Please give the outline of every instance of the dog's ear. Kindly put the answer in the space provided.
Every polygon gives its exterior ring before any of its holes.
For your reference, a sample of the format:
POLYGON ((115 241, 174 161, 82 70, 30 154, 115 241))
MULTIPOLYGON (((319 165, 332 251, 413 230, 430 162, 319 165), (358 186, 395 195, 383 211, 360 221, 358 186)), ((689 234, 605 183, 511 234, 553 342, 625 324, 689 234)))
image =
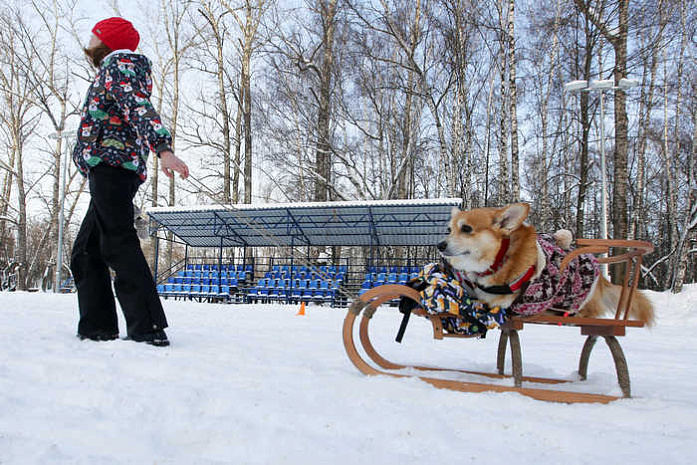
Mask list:
POLYGON ((528 216, 530 208, 529 204, 523 203, 515 203, 517 204, 512 204, 498 211, 495 221, 495 225, 502 229, 509 234, 521 226, 524 221, 528 216))
POLYGON ((457 214, 461 212, 461 210, 457 207, 453 207, 451 210, 451 218, 456 216, 457 214))

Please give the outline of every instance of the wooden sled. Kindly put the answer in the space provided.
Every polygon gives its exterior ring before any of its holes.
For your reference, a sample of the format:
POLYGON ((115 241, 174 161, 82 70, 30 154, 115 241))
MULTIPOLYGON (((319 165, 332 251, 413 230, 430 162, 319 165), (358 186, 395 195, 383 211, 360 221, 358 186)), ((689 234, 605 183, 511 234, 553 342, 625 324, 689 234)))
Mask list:
MULTIPOLYGON (((590 354, 599 336, 605 340, 612 354, 620 387, 624 398, 630 397, 630 382, 627 363, 617 337, 624 336, 627 327, 644 327, 643 322, 628 319, 628 311, 637 288, 643 255, 654 250, 652 243, 637 241, 579 239, 577 243, 578 248, 569 253, 562 264, 562 269, 578 255, 587 253, 604 254, 613 250, 617 254, 597 259, 601 263, 622 263, 626 265, 622 290, 614 318, 589 318, 543 314, 527 317, 513 317, 501 327, 497 357, 497 371, 493 373, 397 364, 386 359, 377 352, 370 340, 369 331, 370 320, 380 306, 393 300, 406 297, 420 305, 421 299, 419 293, 408 286, 389 284, 373 288, 352 303, 344 320, 343 339, 346 352, 355 366, 365 375, 384 375, 401 378, 414 376, 395 372, 399 370, 410 369, 422 372, 461 374, 469 374, 498 379, 511 378, 513 382, 509 385, 457 381, 420 375, 416 377, 438 388, 467 392, 516 392, 539 400, 568 403, 607 403, 623 397, 600 394, 584 393, 542 388, 526 387, 523 383, 533 383, 550 385, 573 382, 568 380, 524 376, 519 333, 527 324, 544 324, 552 327, 567 326, 579 326, 582 334, 587 337, 581 353, 578 372, 582 381, 586 379, 590 354), (356 345, 354 326, 358 317, 362 313, 358 331, 358 341, 369 361, 363 358, 356 345), (504 374, 507 347, 511 347, 512 374, 504 374)), ((445 333, 443 329, 442 319, 454 316, 448 313, 430 315, 420 306, 411 312, 428 318, 432 324, 435 339, 472 337, 445 333)))

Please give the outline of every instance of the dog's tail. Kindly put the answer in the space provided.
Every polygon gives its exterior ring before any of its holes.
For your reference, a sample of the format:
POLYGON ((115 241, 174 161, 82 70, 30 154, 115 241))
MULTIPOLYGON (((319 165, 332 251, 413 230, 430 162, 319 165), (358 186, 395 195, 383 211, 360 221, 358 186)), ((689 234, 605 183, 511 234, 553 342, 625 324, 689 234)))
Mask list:
MULTIPOLYGON (((599 298, 598 306, 590 311, 597 316, 606 312, 615 312, 620 298, 622 287, 609 282, 601 275, 597 283, 594 297, 599 298)), ((629 313, 630 319, 642 321, 648 327, 652 327, 655 321, 653 305, 647 297, 642 292, 637 290, 634 293, 629 313)))

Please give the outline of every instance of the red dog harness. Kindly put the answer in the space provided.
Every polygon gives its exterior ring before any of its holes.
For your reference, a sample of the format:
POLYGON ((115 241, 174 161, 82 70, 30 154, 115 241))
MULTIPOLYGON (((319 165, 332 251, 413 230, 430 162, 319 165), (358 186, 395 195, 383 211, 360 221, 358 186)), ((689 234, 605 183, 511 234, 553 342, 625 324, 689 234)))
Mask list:
MULTIPOLYGON (((534 264, 521 275, 509 284, 493 286, 482 286, 472 281, 464 274, 457 270, 453 270, 456 277, 460 282, 468 285, 471 289, 478 288, 487 293, 500 295, 507 294, 513 294, 523 287, 532 277, 535 273, 536 267, 534 264)), ((504 237, 494 262, 487 270, 476 276, 489 276, 499 271, 503 265, 510 243, 510 237, 504 237)))
MULTIPOLYGON (((537 269, 534 265, 511 283, 502 285, 485 287, 474 283, 463 273, 453 270, 457 280, 473 289, 478 288, 490 294, 511 294, 521 289, 524 290, 508 309, 520 315, 531 315, 552 309, 575 314, 590 297, 599 276, 599 266, 596 258, 591 254, 584 254, 571 261, 565 269, 561 271, 561 263, 567 252, 556 244, 555 238, 548 234, 537 234, 537 242, 545 256, 546 264, 544 268, 536 278, 531 280, 537 269)), ((493 265, 479 276, 489 276, 501 268, 509 243, 505 238, 493 265)))

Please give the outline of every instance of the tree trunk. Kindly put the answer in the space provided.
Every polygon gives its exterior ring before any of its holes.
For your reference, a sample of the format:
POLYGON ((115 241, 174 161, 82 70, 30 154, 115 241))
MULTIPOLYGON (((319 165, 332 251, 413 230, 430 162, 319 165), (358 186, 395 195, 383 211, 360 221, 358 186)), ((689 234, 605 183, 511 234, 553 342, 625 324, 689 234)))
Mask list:
POLYGON ((510 103, 510 120, 511 142, 511 191, 509 201, 520 201, 519 159, 518 130, 517 113, 517 90, 516 81, 515 34, 514 30, 515 8, 515 0, 509 0, 508 35, 509 59, 509 81, 510 103))
MULTIPOLYGON (((667 240, 668 251, 676 251, 678 246, 677 215, 677 211, 675 188, 675 174, 672 166, 671 153, 669 141, 669 124, 668 109, 669 105, 668 96, 668 85, 663 85, 663 117, 662 150, 664 178, 665 182, 665 195, 667 240)), ((663 287, 667 289, 672 287, 672 273, 677 262, 674 253, 671 258, 667 261, 667 267, 664 277, 663 287)), ((668 76, 666 59, 664 50, 663 54, 664 72, 664 82, 668 83, 668 76)), ((680 105, 678 92, 678 98, 677 105, 680 105)))
MULTIPOLYGON (((626 95, 624 90, 618 89, 614 90, 615 136, 614 174, 613 195, 613 208, 612 212, 613 222, 613 234, 616 239, 626 239, 628 230, 628 210, 627 206, 628 180, 628 120, 626 108, 626 95)), ((627 63, 628 15, 629 0, 619 0, 619 35, 612 43, 615 53, 615 67, 614 71, 615 83, 626 77, 627 63)))
POLYGON ((500 39, 499 64, 500 90, 500 106, 499 133, 498 137, 499 147, 499 165, 498 188, 498 205, 506 205, 510 199, 509 171, 508 152, 508 139, 509 135, 508 128, 509 121, 508 110, 509 106, 507 101, 508 95, 506 73, 507 61, 506 46, 508 39, 505 33, 506 27, 506 22, 504 14, 503 3, 507 0, 501 0, 497 5, 499 12, 500 31, 499 35, 500 39))
POLYGON ((231 150, 230 125, 230 115, 228 103, 228 99, 225 84, 224 33, 225 32, 221 31, 220 24, 221 17, 214 12, 210 4, 206 2, 202 2, 202 6, 206 11, 200 10, 202 14, 208 22, 211 27, 215 44, 216 83, 218 87, 217 97, 220 107, 220 119, 222 119, 222 143, 223 147, 222 151, 223 161, 223 202, 227 204, 231 203, 232 198, 231 191, 231 150))
MULTIPOLYGON (((629 237, 642 238, 646 237, 647 214, 644 207, 646 179, 646 152, 648 137, 650 130, 651 116, 654 104, 654 95, 660 47, 652 47, 650 54, 644 61, 640 101, 638 131, 636 147, 637 172, 634 199, 632 221, 629 233, 629 237)), ((662 26, 659 35, 656 39, 656 43, 661 43, 662 26)), ((642 50, 649 46, 642 41, 642 50)), ((658 2, 660 7, 663 2, 658 2)))
POLYGON ((244 161, 244 186, 245 184, 244 195, 245 203, 252 203, 252 191, 253 187, 252 178, 252 143, 251 120, 251 104, 250 65, 251 49, 245 49, 242 62, 242 88, 243 110, 244 134, 244 161))
POLYGON ((238 98, 238 104, 235 128, 235 154, 234 171, 232 185, 232 200, 234 204, 238 204, 240 191, 239 186, 241 167, 242 167, 241 160, 242 126, 243 105, 242 104, 243 98, 243 93, 240 89, 240 94, 238 98))
MULTIPOLYGON (((693 95, 692 106, 693 135, 692 148, 687 160, 688 182, 688 189, 686 203, 685 222, 682 233, 677 242, 676 251, 672 273, 674 277, 671 288, 674 293, 681 292, 685 277, 690 245, 690 239, 697 236, 697 182, 695 170, 695 162, 697 158, 697 105, 693 95)), ((682 33, 680 53, 678 63, 678 70, 676 82, 682 82, 684 67, 684 57, 687 44, 686 10, 687 6, 683 4, 681 10, 681 21, 682 33)), ((675 104, 675 139, 674 143, 676 152, 680 151, 680 126, 679 128, 681 101, 681 86, 678 86, 678 92, 675 104)), ((674 192, 675 197, 671 202, 677 211, 677 192, 674 192)), ((678 235, 677 224, 677 213, 674 234, 678 235)))
MULTIPOLYGON (((579 168, 579 188, 577 200, 576 237, 585 237, 585 213, 586 197, 588 186, 589 150, 589 140, 591 127, 590 114, 590 104, 588 92, 580 92, 581 125, 582 129, 581 138, 579 168)), ((591 72, 593 53, 593 43, 586 19, 585 36, 585 56, 583 66, 583 79, 589 81, 591 77, 591 72)))
POLYGON ((27 215, 26 192, 23 165, 23 146, 21 130, 15 127, 13 136, 16 153, 15 161, 16 159, 15 170, 17 174, 15 178, 17 186, 18 212, 18 229, 15 259, 19 264, 19 269, 17 279, 17 290, 24 291, 28 290, 27 273, 28 268, 27 229, 27 215))
POLYGON ((681 292, 685 278, 690 250, 690 246, 691 240, 697 239, 697 130, 697 104, 693 101, 692 105, 693 109, 692 115, 693 127, 692 149, 687 161, 689 186, 685 218, 685 223, 678 247, 678 256, 674 282, 672 288, 672 293, 677 293, 681 292))
POLYGON ((331 179, 331 157, 330 134, 331 104, 331 95, 332 77, 334 65, 334 41, 337 0, 321 0, 323 31, 323 58, 320 69, 320 82, 317 123, 317 138, 315 154, 316 177, 314 197, 314 201, 326 201, 330 199, 329 190, 331 179))
MULTIPOLYGON (((58 233, 59 229, 60 191, 62 168, 63 145, 64 139, 59 137, 56 141, 55 149, 53 154, 55 175, 52 185, 51 212, 49 228, 52 232, 51 247, 51 254, 56 267, 61 267, 58 257, 58 244, 59 240, 58 233)), ((58 278, 57 273, 54 272, 52 277, 53 289, 57 290, 61 287, 58 278)))

